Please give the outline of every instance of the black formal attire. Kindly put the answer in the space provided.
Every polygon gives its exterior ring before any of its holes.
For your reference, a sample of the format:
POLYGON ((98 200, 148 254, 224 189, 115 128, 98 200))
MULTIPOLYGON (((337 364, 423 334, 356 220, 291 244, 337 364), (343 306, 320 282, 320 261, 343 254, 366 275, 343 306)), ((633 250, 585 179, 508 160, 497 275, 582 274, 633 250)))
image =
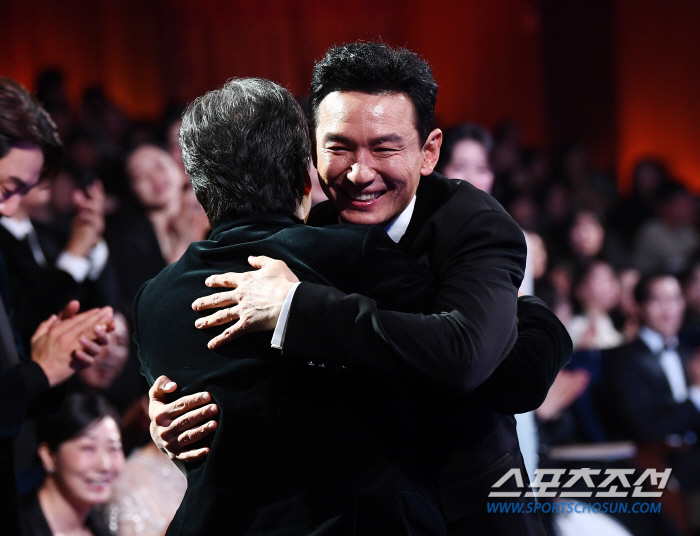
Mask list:
MULTIPOLYGON (((604 362, 604 380, 598 395, 598 403, 601 415, 605 417, 608 430, 613 438, 632 440, 642 443, 663 441, 667 436, 675 434, 683 436, 690 432, 696 435, 700 432, 700 411, 690 399, 678 403, 674 398, 671 387, 662 367, 658 353, 654 353, 640 337, 631 342, 609 351, 604 362)), ((669 461, 682 487, 692 489, 700 488, 700 448, 695 444, 689 450, 669 455, 669 461)), ((691 355, 690 349, 682 344, 676 350, 684 366, 691 355)))
POLYGON ((56 400, 46 396, 49 392, 49 384, 48 379, 39 365, 27 359, 22 351, 19 335, 12 322, 12 313, 8 306, 10 299, 4 260, 0 253, 0 294, 3 310, 0 316, 0 385, 0 406, 2 410, 0 421, 0 518, 3 533, 12 536, 20 534, 19 507, 15 479, 14 452, 14 439, 19 436, 23 423, 27 417, 46 409, 46 405, 54 404, 56 400))
POLYGON ((10 303, 15 315, 15 321, 24 345, 28 346, 31 338, 38 325, 50 316, 62 310, 69 301, 76 299, 81 302, 81 310, 108 305, 116 305, 116 292, 112 293, 116 284, 111 267, 108 263, 103 270, 101 276, 94 281, 88 278, 78 283, 71 274, 56 267, 55 263, 66 243, 66 237, 57 226, 32 222, 36 234, 37 244, 45 258, 46 264, 40 265, 33 254, 28 237, 20 241, 6 229, 0 225, 0 248, 5 256, 9 284, 12 289, 10 303))
MULTIPOLYGON (((570 360, 571 342, 562 324, 536 299, 517 300, 517 291, 523 274, 526 250, 521 229, 492 197, 465 182, 449 180, 434 173, 421 179, 411 220, 399 246, 433 274, 440 284, 432 299, 429 316, 409 315, 381 310, 373 301, 358 294, 347 296, 319 285, 303 283, 296 289, 286 327, 283 351, 290 355, 304 355, 311 360, 333 355, 335 365, 361 364, 378 369, 409 371, 436 385, 436 392, 415 400, 422 417, 426 456, 433 462, 434 477, 438 484, 442 510, 451 534, 541 534, 543 530, 538 515, 517 514, 487 514, 486 505, 491 486, 511 468, 519 468, 526 478, 512 414, 533 410, 540 405, 559 370, 570 360), (523 313, 521 329, 523 336, 517 341, 516 302, 523 313)), ((315 206, 308 223, 324 226, 339 219, 329 202, 315 206)))
MULTIPOLYGON (((679 403, 674 400, 670 386, 660 363, 659 357, 638 337, 633 341, 617 348, 609 350, 604 362, 604 380, 599 396, 609 420, 609 428, 617 438, 631 439, 641 442, 662 441, 667 435, 680 434, 693 430, 700 430, 700 413, 691 400, 679 403)), ((690 357, 690 349, 680 345, 677 350, 684 365, 690 357)))
POLYGON ((208 290, 202 282, 213 273, 251 270, 246 258, 251 255, 264 255, 284 260, 300 280, 364 293, 385 307, 411 312, 424 308, 434 286, 428 273, 397 249, 381 228, 343 225, 320 229, 295 224, 291 217, 268 214, 235 219, 219 225, 206 241, 193 243, 180 260, 164 270, 137 293, 133 311, 136 327, 135 338, 143 371, 149 382, 164 373, 179 385, 177 396, 207 390, 220 408, 217 433, 213 436, 209 456, 202 462, 187 464, 188 490, 167 534, 384 535, 445 534, 443 519, 432 500, 427 471, 415 433, 409 402, 419 388, 409 374, 395 373, 391 382, 362 365, 337 366, 329 359, 296 361, 270 347, 270 332, 249 334, 217 350, 208 350, 206 343, 219 329, 200 331, 193 326, 200 314, 191 310, 191 303, 208 290))
MULTIPOLYGON (((37 489, 26 495, 22 500, 21 505, 23 536, 53 536, 53 535, 39 503, 37 489)), ((86 522, 86 527, 91 531, 94 536, 110 536, 111 533, 97 513, 93 510, 88 515, 86 522)))

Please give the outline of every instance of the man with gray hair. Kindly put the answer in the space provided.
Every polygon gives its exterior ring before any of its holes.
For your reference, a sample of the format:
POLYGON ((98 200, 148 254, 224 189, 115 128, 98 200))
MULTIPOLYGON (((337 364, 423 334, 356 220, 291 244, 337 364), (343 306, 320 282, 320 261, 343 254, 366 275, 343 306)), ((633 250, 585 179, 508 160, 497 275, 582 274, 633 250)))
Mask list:
POLYGON ((444 534, 444 524, 433 500, 412 424, 410 401, 421 386, 409 373, 391 383, 371 370, 311 364, 281 356, 269 345, 269 335, 255 334, 213 351, 207 349, 208 334, 194 327, 198 315, 189 305, 206 290, 202 282, 208 273, 248 272, 250 256, 263 255, 281 258, 299 279, 373 297, 384 307, 413 313, 424 307, 433 287, 433 279, 397 248, 380 228, 343 225, 315 228, 300 224, 309 211, 309 137, 303 112, 289 92, 269 81, 260 79, 234 79, 192 102, 183 116, 180 138, 186 170, 213 229, 208 241, 194 242, 180 259, 141 288, 134 301, 135 338, 143 372, 150 383, 165 373, 187 394, 207 390, 219 408, 218 428, 206 460, 185 464, 189 488, 167 534, 262 534, 291 535, 444 534))

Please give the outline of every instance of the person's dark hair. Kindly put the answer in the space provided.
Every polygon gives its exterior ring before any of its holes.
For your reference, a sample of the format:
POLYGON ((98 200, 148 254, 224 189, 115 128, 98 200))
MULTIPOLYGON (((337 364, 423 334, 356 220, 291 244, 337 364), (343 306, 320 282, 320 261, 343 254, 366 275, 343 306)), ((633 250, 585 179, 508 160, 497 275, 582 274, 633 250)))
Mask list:
POLYGON ((647 302, 650 297, 651 289, 652 284, 653 284, 660 279, 671 278, 678 280, 676 276, 669 272, 656 272, 644 275, 639 280, 634 290, 634 297, 635 301, 638 305, 642 305, 647 302))
POLYGON ((44 163, 41 174, 41 179, 53 177, 60 168, 62 160, 62 145, 55 124, 36 98, 29 93, 25 88, 10 78, 0 77, 0 158, 5 157, 13 147, 23 144, 30 144, 40 148, 44 157, 44 163))
POLYGON ((120 421, 117 412, 99 395, 76 392, 69 395, 64 402, 58 414, 37 420, 37 439, 39 443, 46 443, 51 451, 55 452, 62 443, 78 436, 85 430, 105 417, 112 417, 118 425, 120 421))
POLYGON ((306 172, 310 155, 310 141, 305 117, 301 108, 289 91, 268 80, 255 78, 231 79, 220 89, 211 91, 192 102, 184 112, 180 129, 180 142, 184 164, 197 198, 204 209, 213 228, 225 218, 264 213, 293 214, 304 194, 306 172))
POLYGON ((480 144, 489 156, 493 148, 493 139, 490 133, 484 128, 474 123, 462 123, 447 130, 444 135, 438 162, 436 166, 436 171, 441 173, 451 160, 453 151, 456 145, 463 140, 471 140, 480 144))
POLYGON ((691 195, 687 188, 682 184, 676 181, 668 179, 658 189, 655 194, 655 201, 658 203, 663 203, 681 196, 689 196, 691 195))
POLYGON ((405 48, 393 48, 381 43, 369 43, 357 42, 330 48, 322 59, 316 63, 312 77, 309 99, 311 114, 311 125, 314 132, 317 124, 319 106, 325 97, 334 91, 357 91, 371 94, 406 93, 412 101, 415 111, 415 122, 421 142, 425 144, 434 124, 434 111, 438 88, 429 65, 416 54, 405 48))

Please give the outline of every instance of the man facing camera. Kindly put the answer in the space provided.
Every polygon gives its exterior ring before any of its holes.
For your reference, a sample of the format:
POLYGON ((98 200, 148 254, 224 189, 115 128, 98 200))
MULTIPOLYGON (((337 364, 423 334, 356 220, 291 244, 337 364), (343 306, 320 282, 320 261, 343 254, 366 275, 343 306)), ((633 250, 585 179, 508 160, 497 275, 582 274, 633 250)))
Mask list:
POLYGON ((184 114, 180 134, 184 162, 196 194, 214 230, 207 241, 193 243, 182 257, 141 288, 134 302, 135 338, 143 371, 150 383, 165 373, 187 394, 207 389, 220 409, 219 426, 206 461, 186 464, 188 490, 167 534, 265 534, 288 535, 444 534, 441 516, 431 501, 427 470, 420 458, 409 406, 413 391, 420 388, 409 374, 395 377, 390 387, 371 370, 288 359, 270 347, 268 334, 251 335, 211 352, 207 347, 208 334, 194 327, 198 314, 189 306, 206 288, 202 283, 207 274, 250 271, 249 256, 267 255, 285 260, 292 277, 349 292, 358 291, 374 298, 384 307, 413 312, 424 306, 433 288, 431 276, 398 249, 380 228, 340 225, 319 229, 301 225, 310 205, 308 167, 310 147, 304 114, 289 92, 265 79, 238 79, 193 101, 184 114))
MULTIPOLYGON (((0 421, 0 513, 4 535, 21 535, 14 463, 14 441, 19 435, 26 419, 55 409, 62 399, 62 393, 53 388, 63 383, 79 369, 92 364, 94 356, 106 342, 104 338, 112 316, 111 308, 97 309, 78 314, 79 302, 70 301, 59 315, 52 315, 36 327, 25 355, 10 306, 10 291, 4 259, 0 251, 0 405, 3 409, 0 421)), ((0 216, 11 218, 16 212, 22 197, 42 180, 52 179, 60 166, 62 146, 54 123, 36 99, 23 87, 9 78, 0 77, 0 216)))
MULTIPOLYGON (((395 376, 408 375, 427 388, 413 396, 425 461, 440 489, 440 507, 452 533, 533 534, 542 530, 537 516, 487 514, 486 504, 491 485, 512 468, 523 468, 512 416, 504 414, 530 411, 540 404, 556 374, 568 361, 571 345, 564 329, 548 310, 531 299, 516 300, 525 260, 525 245, 521 230, 494 199, 465 182, 450 181, 432 172, 440 152, 442 132, 432 126, 437 89, 430 67, 412 52, 375 43, 359 43, 335 47, 315 66, 310 97, 315 164, 330 202, 315 206, 309 221, 319 226, 336 224, 341 221, 365 225, 380 224, 398 246, 440 282, 423 315, 396 312, 359 293, 347 295, 329 287, 302 280, 299 286, 280 262, 254 260, 259 272, 210 277, 213 286, 235 286, 237 290, 196 300, 198 309, 231 305, 198 323, 205 328, 237 320, 236 324, 213 337, 212 348, 245 332, 275 328, 271 344, 284 350, 283 357, 384 374, 385 386, 393 386, 395 376)), ((204 457, 207 448, 189 449, 212 428, 187 429, 209 417, 208 408, 183 415, 184 411, 201 404, 201 394, 159 407, 159 387, 152 392, 153 435, 176 458, 204 457)))
MULTIPOLYGON (((684 318, 685 303, 681 287, 676 277, 665 272, 642 277, 635 290, 635 298, 641 314, 642 326, 636 339, 610 351, 605 370, 604 383, 600 391, 600 401, 604 406, 610 430, 615 430, 621 439, 630 439, 640 443, 661 443, 670 436, 685 437, 689 435, 693 437, 700 431, 700 355, 692 350, 678 335, 684 318)), ((695 445, 691 448, 670 454, 670 462, 676 476, 684 489, 700 489, 700 449, 695 445)))

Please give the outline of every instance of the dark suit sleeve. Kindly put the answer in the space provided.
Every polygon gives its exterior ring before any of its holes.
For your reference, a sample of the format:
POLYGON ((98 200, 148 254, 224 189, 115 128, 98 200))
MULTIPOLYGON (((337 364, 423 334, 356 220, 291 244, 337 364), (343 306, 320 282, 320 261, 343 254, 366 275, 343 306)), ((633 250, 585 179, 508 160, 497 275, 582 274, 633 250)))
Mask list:
MULTIPOLYGON (((302 356, 327 359, 331 356, 345 366, 365 365, 376 368, 396 368, 418 374, 459 394, 467 394, 485 381, 503 360, 513 345, 517 336, 516 319, 517 288, 522 277, 525 247, 522 232, 506 213, 495 210, 483 210, 466 220, 450 234, 438 258, 432 261, 439 285, 431 297, 427 315, 403 313, 379 309, 371 299, 355 294, 347 296, 322 286, 303 283, 297 288, 290 310, 283 351, 302 356)), ((377 275, 369 273, 368 278, 373 279, 377 275)), ((390 309, 391 304, 379 304, 390 309)))
POLYGON ((0 422, 0 438, 11 438, 19 435, 23 423, 31 411, 32 406, 49 390, 49 381, 41 368, 36 362, 30 361, 0 372, 0 407, 2 408, 0 422))
POLYGON ((610 405, 607 409, 617 416, 620 430, 627 430, 633 440, 643 442, 651 442, 661 440, 672 434, 683 434, 692 430, 700 430, 700 412, 690 400, 680 403, 676 403, 664 397, 664 391, 668 389, 665 378, 660 374, 655 374, 645 365, 643 356, 633 351, 634 347, 630 346, 610 354, 604 371, 605 375, 604 390, 600 393, 600 399, 603 403, 607 401, 610 405))
POLYGON ((543 402, 559 371, 569 363, 572 353, 572 341, 565 327, 540 299, 532 296, 523 296, 518 299, 518 338, 507 357, 487 380, 473 392, 488 407, 505 414, 523 413, 537 409, 543 402))

